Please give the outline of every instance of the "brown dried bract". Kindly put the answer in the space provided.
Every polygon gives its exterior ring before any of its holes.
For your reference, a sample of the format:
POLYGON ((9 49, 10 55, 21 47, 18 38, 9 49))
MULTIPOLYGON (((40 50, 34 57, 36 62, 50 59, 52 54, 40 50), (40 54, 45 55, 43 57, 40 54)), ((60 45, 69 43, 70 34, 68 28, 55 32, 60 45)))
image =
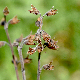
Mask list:
POLYGON ((16 39, 16 42, 21 42, 23 39, 23 35, 21 35, 20 38, 16 39))
POLYGON ((52 62, 48 63, 50 64, 43 65, 44 70, 55 70, 53 69, 54 67, 52 64, 52 62))
POLYGON ((37 50, 40 54, 41 51, 43 51, 43 46, 41 42, 37 45, 37 50))
POLYGON ((34 41, 35 37, 35 35, 31 35, 31 34, 26 38, 25 39, 24 44, 27 45, 35 45, 34 41))
POLYGON ((58 45, 57 47, 57 42, 59 41, 54 41, 53 39, 49 39, 47 43, 44 43, 44 45, 46 45, 49 49, 58 50, 56 49, 60 47, 58 45))
POLYGON ((4 46, 5 44, 5 42, 4 41, 0 41, 0 47, 4 46))
POLYGON ((31 3, 31 6, 32 10, 28 10, 29 12, 37 15, 40 13, 31 3))
POLYGON ((29 59, 29 55, 25 58, 24 59, 24 63, 31 63, 32 59, 29 59))
POLYGON ((44 14, 48 16, 55 15, 57 10, 55 10, 57 9, 53 10, 53 6, 52 9, 49 9, 51 10, 44 14))
POLYGON ((42 31, 42 37, 45 42, 49 42, 47 41, 52 37, 50 35, 43 30, 42 31))
POLYGON ((9 11, 7 6, 6 6, 3 11, 3 13, 5 16, 9 14, 9 11))
POLYGON ((30 52, 30 56, 31 55, 36 52, 36 47, 33 48, 29 47, 29 49, 27 53, 28 55, 30 52))
POLYGON ((20 19, 19 21, 16 15, 15 17, 8 22, 11 24, 16 24, 20 22, 20 19))
POLYGON ((35 23, 37 27, 40 27, 40 25, 43 25, 43 21, 42 23, 43 18, 41 17, 39 17, 35 23))

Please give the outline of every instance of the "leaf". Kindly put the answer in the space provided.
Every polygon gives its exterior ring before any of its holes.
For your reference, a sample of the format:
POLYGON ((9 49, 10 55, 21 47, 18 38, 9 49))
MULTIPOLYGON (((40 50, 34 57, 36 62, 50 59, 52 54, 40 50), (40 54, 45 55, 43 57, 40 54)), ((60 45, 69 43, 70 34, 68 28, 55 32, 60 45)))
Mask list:
POLYGON ((19 21, 16 15, 15 17, 8 22, 11 24, 16 24, 20 22, 20 19, 19 21))
POLYGON ((30 56, 31 55, 36 52, 36 47, 33 48, 29 47, 29 49, 27 53, 28 55, 30 52, 30 56))
POLYGON ((9 11, 7 6, 6 6, 3 11, 3 13, 5 16, 9 14, 9 11))
POLYGON ((28 10, 29 12, 34 14, 37 15, 40 13, 31 3, 31 6, 32 10, 28 10))

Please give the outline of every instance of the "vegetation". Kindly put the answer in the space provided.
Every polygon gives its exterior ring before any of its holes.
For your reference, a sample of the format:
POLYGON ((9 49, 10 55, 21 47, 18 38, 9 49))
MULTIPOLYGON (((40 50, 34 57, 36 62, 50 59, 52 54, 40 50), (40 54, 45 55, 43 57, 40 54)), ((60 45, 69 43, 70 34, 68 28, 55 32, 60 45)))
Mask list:
MULTIPOLYGON (((58 14, 54 16, 47 17, 45 16, 43 20, 43 25, 42 30, 46 31, 51 36, 52 40, 55 36, 55 40, 58 40, 58 44, 60 48, 59 49, 54 51, 46 47, 42 52, 41 59, 41 65, 42 67, 45 63, 47 64, 51 61, 53 61, 54 69, 53 71, 48 71, 42 70, 40 79, 43 80, 70 80, 68 79, 72 80, 79 79, 80 69, 79 71, 80 67, 79 60, 80 62, 79 53, 79 45, 78 45, 80 41, 79 39, 80 35, 79 37, 80 32, 79 27, 79 7, 80 9, 79 1, 58 1, 54 0, 54 3, 52 0, 50 1, 46 0, 46 3, 44 0, 42 1, 35 1, 37 2, 32 1, 32 4, 36 6, 37 10, 38 8, 42 15, 43 14, 48 10, 54 5, 58 10, 58 14)), ((7 21, 14 17, 13 16, 17 15, 20 20, 20 23, 14 25, 10 25, 8 28, 9 33, 11 41, 12 42, 18 38, 22 33, 25 38, 27 34, 28 36, 32 29, 32 34, 35 34, 38 28, 38 27, 35 26, 34 22, 39 16, 39 15, 37 16, 29 13, 28 11, 30 8, 31 1, 10 1, 8 0, 5 4, 5 1, 1 0, 0 4, 4 3, 4 5, 1 5, 0 14, 0 21, 3 17, 2 12, 6 5, 9 8, 10 12, 10 13, 7 17, 7 21)), ((0 79, 3 80, 7 79, 8 80, 16 80, 16 76, 13 64, 11 63, 12 59, 11 55, 11 51, 8 45, 6 45, 0 48, 0 79)), ((26 78, 26 79, 31 80, 35 80, 37 79, 36 74, 37 76, 37 56, 38 56, 37 52, 30 56, 29 55, 29 59, 32 59, 32 62, 29 64, 25 64, 26 78)), ((4 41, 8 42, 4 29, 4 27, 0 26, 0 41, 4 41)), ((22 50, 23 56, 25 59, 27 51, 29 47, 32 47, 30 46, 26 46, 24 45, 22 50)), ((22 80, 22 75, 21 71, 20 64, 18 64, 18 70, 19 76, 22 80)), ((15 47, 14 50, 14 52, 18 59, 19 60, 18 52, 15 47)), ((35 46, 34 44, 33 47, 35 46)))

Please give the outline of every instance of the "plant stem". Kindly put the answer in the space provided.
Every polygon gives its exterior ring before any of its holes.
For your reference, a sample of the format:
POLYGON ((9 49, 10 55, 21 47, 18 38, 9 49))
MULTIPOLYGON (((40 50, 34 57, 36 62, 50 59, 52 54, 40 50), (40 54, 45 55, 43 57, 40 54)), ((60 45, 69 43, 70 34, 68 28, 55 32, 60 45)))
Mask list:
POLYGON ((23 80, 26 80, 25 71, 24 66, 24 62, 22 54, 22 47, 20 46, 18 46, 18 52, 20 57, 21 67, 22 74, 23 80))
POLYGON ((40 71, 41 73, 40 68, 40 61, 41 51, 38 55, 38 69, 37 76, 37 80, 40 80, 40 71))
POLYGON ((9 42, 12 54, 14 64, 16 73, 17 79, 18 80, 19 80, 18 72, 17 65, 15 60, 13 48, 11 42, 8 31, 8 23, 5 23, 4 28, 9 42))

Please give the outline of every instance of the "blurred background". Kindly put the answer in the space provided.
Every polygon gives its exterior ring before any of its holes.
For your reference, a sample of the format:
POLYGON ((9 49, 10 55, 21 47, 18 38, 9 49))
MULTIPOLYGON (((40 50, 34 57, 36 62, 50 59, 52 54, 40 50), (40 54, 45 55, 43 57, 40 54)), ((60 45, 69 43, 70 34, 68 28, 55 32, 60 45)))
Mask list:
MULTIPOLYGON (((13 25, 9 25, 9 28, 8 28, 11 41, 13 43, 15 39, 19 38, 22 33, 24 38, 25 37, 30 34, 31 30, 33 35, 34 34, 35 34, 38 28, 39 27, 35 26, 35 22, 39 16, 39 15, 30 14, 28 10, 31 10, 31 4, 32 4, 40 11, 42 15, 46 12, 49 11, 54 5, 54 9, 58 9, 58 14, 49 17, 45 16, 43 19, 43 25, 42 29, 48 33, 50 36, 51 34, 51 38, 55 38, 56 42, 58 39, 58 44, 60 48, 57 50, 53 50, 46 48, 42 51, 41 58, 41 66, 45 65, 43 64, 47 64, 51 61, 53 61, 52 65, 53 64, 55 66, 53 71, 50 71, 42 70, 40 78, 40 80, 80 80, 80 46, 79 48, 80 42, 80 0, 6 0, 0 0, 0 22, 3 17, 3 9, 7 6, 10 12, 8 16, 7 17, 7 21, 8 21, 17 15, 20 20, 21 21, 17 24, 13 25)), ((9 46, 7 45, 6 45, 0 48, 0 80, 17 80, 16 77, 14 65, 11 63, 12 59, 11 51, 9 46)), ((38 60, 37 62, 38 56, 38 52, 37 52, 32 55, 28 57, 32 59, 32 63, 28 64, 25 64, 26 76, 26 80, 37 80, 37 67, 38 60)), ((4 41, 8 42, 5 31, 3 26, 0 26, 0 41, 4 41)), ((25 46, 25 44, 22 50, 24 59, 27 55, 27 53, 29 46, 25 46)), ((19 63, 18 68, 18 69, 20 80, 22 80, 22 78, 21 67, 19 63)), ((15 54, 18 58, 19 59, 17 48, 14 47, 14 52, 15 54)), ((31 46, 31 47, 35 47, 33 46, 31 46)))

